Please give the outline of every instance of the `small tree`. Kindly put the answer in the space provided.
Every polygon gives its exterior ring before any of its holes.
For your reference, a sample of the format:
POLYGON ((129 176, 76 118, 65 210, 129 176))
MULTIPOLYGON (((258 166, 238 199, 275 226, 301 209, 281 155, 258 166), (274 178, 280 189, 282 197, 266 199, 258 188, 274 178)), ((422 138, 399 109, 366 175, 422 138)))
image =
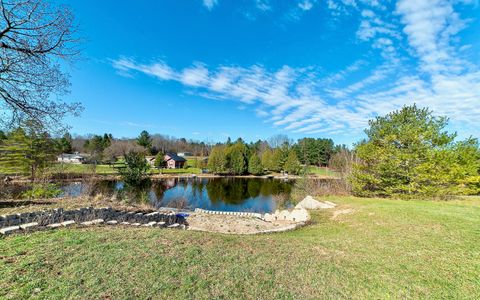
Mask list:
POLYGON ((139 145, 143 147, 148 151, 150 152, 152 147, 152 139, 149 133, 145 130, 143 130, 137 139, 138 146, 139 145))
POLYGON ((148 171, 150 167, 145 158, 144 154, 142 153, 131 151, 125 155, 125 167, 120 169, 119 168, 119 172, 125 182, 130 185, 137 185, 141 183, 146 179, 148 171))
POLYGON ((160 169, 162 169, 166 167, 166 161, 164 160, 164 156, 166 156, 162 153, 160 152, 155 156, 155 160, 154 164, 155 168, 160 169))
POLYGON ((62 138, 61 137, 58 141, 58 146, 61 153, 72 153, 72 137, 69 133, 65 133, 62 138))
POLYGON ((6 139, 0 141, 0 173, 9 174, 25 173, 30 169, 31 160, 27 157, 30 150, 29 142, 24 130, 19 128, 19 129, 14 130, 6 135, 6 139))
POLYGON ((263 167, 259 156, 255 153, 250 156, 248 167, 248 172, 251 174, 255 175, 259 175, 263 174, 263 167))
POLYGON ((288 155, 284 165, 284 170, 290 174, 299 174, 301 170, 301 165, 296 153, 293 149, 288 152, 288 155))

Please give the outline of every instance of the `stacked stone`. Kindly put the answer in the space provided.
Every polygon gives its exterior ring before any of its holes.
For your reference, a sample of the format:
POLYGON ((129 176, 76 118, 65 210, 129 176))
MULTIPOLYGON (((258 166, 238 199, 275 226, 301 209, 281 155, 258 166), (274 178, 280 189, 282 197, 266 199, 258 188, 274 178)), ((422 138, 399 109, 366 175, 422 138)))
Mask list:
POLYGON ((22 230, 28 230, 44 228, 55 228, 72 225, 76 223, 84 225, 91 225, 100 224, 105 222, 110 225, 119 224, 123 224, 178 228, 184 228, 188 225, 184 216, 180 214, 154 212, 150 213, 122 211, 113 209, 109 207, 96 209, 89 207, 72 210, 57 209, 50 211, 44 211, 0 216, 0 234, 7 234, 22 230))

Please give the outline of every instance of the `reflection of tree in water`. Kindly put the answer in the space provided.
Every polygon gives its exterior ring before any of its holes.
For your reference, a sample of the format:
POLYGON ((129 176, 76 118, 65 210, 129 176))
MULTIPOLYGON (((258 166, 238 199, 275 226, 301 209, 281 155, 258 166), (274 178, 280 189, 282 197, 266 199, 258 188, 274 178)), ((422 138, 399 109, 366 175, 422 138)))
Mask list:
POLYGON ((163 197, 165 193, 165 192, 168 188, 164 181, 155 181, 152 186, 152 192, 154 193, 157 200, 161 200, 163 197))
POLYGON ((211 179, 207 182, 206 187, 208 195, 212 203, 223 202, 233 204, 239 204, 250 198, 254 198, 260 195, 267 197, 268 196, 280 194, 290 194, 291 190, 291 183, 275 180, 267 180, 256 178, 214 178, 216 179, 211 179))
POLYGON ((201 197, 206 184, 206 181, 202 179, 193 179, 191 183, 192 194, 194 198, 199 197, 201 197))

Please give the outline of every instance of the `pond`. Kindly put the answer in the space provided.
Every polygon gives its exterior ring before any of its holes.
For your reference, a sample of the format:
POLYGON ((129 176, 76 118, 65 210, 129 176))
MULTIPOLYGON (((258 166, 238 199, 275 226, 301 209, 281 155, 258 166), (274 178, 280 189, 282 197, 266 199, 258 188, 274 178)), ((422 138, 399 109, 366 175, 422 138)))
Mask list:
POLYGON ((63 192, 60 196, 74 196, 85 195, 94 196, 98 194, 126 201, 142 201, 148 203, 155 208, 166 207, 192 210, 198 208, 220 211, 243 211, 263 213, 273 211, 278 208, 290 206, 289 200, 294 181, 288 180, 253 178, 235 178, 175 178, 153 181, 149 184, 136 189, 127 188, 121 181, 108 181, 104 180, 87 183, 76 182, 72 183, 65 183, 60 185, 63 192))

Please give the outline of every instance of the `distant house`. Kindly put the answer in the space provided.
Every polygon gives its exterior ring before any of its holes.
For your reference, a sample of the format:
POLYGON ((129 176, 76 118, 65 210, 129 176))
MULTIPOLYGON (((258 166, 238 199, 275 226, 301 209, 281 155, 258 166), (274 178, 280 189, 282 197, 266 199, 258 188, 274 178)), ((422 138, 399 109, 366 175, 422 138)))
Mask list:
POLYGON ((73 164, 81 164, 85 162, 85 157, 77 153, 71 154, 66 154, 64 153, 57 156, 57 161, 59 162, 73 164))
POLYGON ((193 153, 189 152, 179 152, 177 155, 181 157, 184 157, 193 156, 193 153))
POLYGON ((150 166, 154 166, 155 164, 155 156, 146 156, 145 158, 147 162, 150 166))
POLYGON ((164 160, 166 163, 167 168, 170 169, 183 168, 186 162, 186 159, 174 153, 168 153, 164 156, 164 160))

